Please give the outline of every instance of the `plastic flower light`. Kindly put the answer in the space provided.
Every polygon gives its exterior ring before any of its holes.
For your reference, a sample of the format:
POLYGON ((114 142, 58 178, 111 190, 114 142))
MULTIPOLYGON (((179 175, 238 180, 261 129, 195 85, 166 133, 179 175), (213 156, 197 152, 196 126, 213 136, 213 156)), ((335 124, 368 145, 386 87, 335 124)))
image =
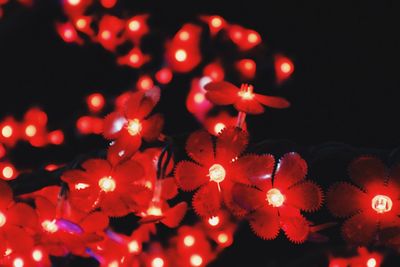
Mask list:
POLYGON ((108 139, 115 140, 110 147, 108 157, 110 161, 114 164, 119 161, 127 158, 131 156, 138 150, 142 143, 142 138, 146 141, 150 142, 158 139, 162 129, 164 121, 162 115, 158 114, 148 116, 158 101, 159 97, 159 90, 154 88, 145 92, 141 91, 133 93, 126 102, 122 109, 123 110, 113 112, 105 118, 104 123, 103 135, 108 139))
POLYGON ((275 108, 286 108, 290 105, 288 101, 283 98, 279 97, 268 96, 254 93, 254 89, 252 85, 244 84, 239 88, 232 84, 228 82, 222 81, 224 82, 212 82, 206 85, 205 88, 207 91, 206 96, 208 100, 217 105, 229 105, 233 104, 238 111, 243 112, 249 114, 259 114, 264 112, 264 106, 275 108))
POLYGON ((231 189, 234 183, 246 179, 247 176, 260 175, 264 176, 268 174, 264 167, 264 161, 260 160, 254 155, 248 155, 240 157, 247 145, 248 140, 248 136, 246 132, 238 128, 234 128, 230 127, 223 130, 217 137, 215 151, 211 136, 208 133, 201 131, 193 133, 187 141, 186 150, 188 154, 195 162, 185 161, 180 162, 176 168, 175 174, 179 187, 185 191, 191 191, 200 188, 193 197, 193 206, 198 215, 210 217, 216 215, 224 202, 233 212, 239 214, 243 211, 232 202, 231 189), (246 168, 251 166, 251 170, 246 168))
POLYGON ((249 184, 236 184, 233 189, 233 198, 236 203, 248 212, 247 218, 253 231, 260 237, 264 239, 273 239, 277 237, 280 228, 284 231, 289 240, 295 243, 302 243, 307 239, 309 232, 309 223, 303 216, 300 211, 315 211, 322 205, 322 192, 318 186, 310 181, 304 181, 307 171, 307 164, 297 153, 290 153, 283 156, 276 168, 275 174, 273 176, 274 162, 273 156, 265 156, 266 164, 264 165, 267 170, 268 176, 249 176, 249 184))
POLYGON ((386 169, 382 162, 376 158, 368 156, 363 156, 355 160, 350 164, 349 171, 350 176, 357 186, 342 182, 336 184, 331 187, 327 195, 328 207, 332 214, 339 217, 351 217, 342 225, 342 231, 344 238, 351 242, 359 244, 365 244, 371 242, 379 234, 379 230, 392 227, 400 227, 400 221, 398 217, 400 209, 400 183, 399 185, 400 170, 399 166, 394 167, 388 176, 386 169))
POLYGON ((110 216, 123 216, 131 212, 138 212, 146 208, 151 198, 150 191, 143 186, 136 184, 144 175, 143 167, 137 162, 133 160, 128 160, 113 167, 108 161, 99 159, 92 159, 81 164, 84 171, 80 170, 75 170, 67 171, 63 174, 62 179, 69 184, 71 204, 76 208, 85 211, 90 211, 99 208, 105 213, 110 216))

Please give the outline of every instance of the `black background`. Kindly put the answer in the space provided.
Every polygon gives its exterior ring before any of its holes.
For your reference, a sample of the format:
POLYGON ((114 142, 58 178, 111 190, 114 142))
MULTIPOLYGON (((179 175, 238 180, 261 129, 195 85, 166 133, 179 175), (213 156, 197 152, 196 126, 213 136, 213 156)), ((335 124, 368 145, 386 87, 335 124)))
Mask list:
MULTIPOLYGON (((263 115, 249 119, 250 131, 255 141, 266 139, 288 139, 302 146, 316 145, 330 141, 343 142, 358 147, 392 149, 398 145, 400 137, 399 122, 400 107, 397 94, 400 89, 399 68, 399 40, 400 10, 397 1, 269 1, 249 0, 245 1, 139 1, 124 4, 130 14, 145 12, 153 13, 154 23, 172 35, 182 23, 193 19, 200 14, 218 14, 230 21, 256 30, 260 33, 271 52, 283 52, 293 59, 296 69, 290 81, 278 88, 271 88, 272 94, 285 96, 293 103, 289 110, 269 110, 263 115)), ((106 144, 99 138, 94 137, 83 139, 74 138, 73 124, 76 117, 85 112, 84 97, 94 91, 101 91, 110 97, 130 88, 134 84, 137 73, 132 69, 116 67, 113 55, 94 44, 80 46, 65 44, 54 31, 54 21, 63 17, 57 1, 39 1, 32 10, 14 6, 8 9, 5 16, 0 22, 0 119, 10 114, 20 117, 32 105, 40 105, 49 115, 50 127, 66 129, 67 133, 67 146, 37 149, 21 144, 11 154, 12 161, 22 168, 39 166, 48 161, 71 161, 76 155, 106 144)), ((325 246, 310 244, 299 246, 289 244, 283 239, 274 244, 259 240, 245 227, 239 231, 238 240, 233 247, 225 251, 215 266, 321 266, 320 257, 325 246)), ((198 127, 189 114, 185 114, 184 98, 189 86, 183 79, 174 83, 168 90, 159 108, 167 117, 166 134, 174 134, 191 131, 198 127)), ((317 179, 320 184, 326 183, 317 179)))

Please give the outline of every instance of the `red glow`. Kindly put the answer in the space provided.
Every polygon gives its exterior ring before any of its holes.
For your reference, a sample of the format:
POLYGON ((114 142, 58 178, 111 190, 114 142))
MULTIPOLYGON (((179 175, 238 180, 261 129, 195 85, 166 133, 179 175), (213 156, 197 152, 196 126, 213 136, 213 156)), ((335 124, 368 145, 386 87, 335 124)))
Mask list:
POLYGON ((89 109, 93 112, 98 112, 102 110, 105 104, 105 100, 103 95, 99 93, 95 93, 88 96, 86 101, 89 109))
POLYGON ((57 145, 61 145, 64 141, 64 133, 60 130, 56 130, 51 132, 48 134, 48 139, 51 144, 57 145))
POLYGON ((126 28, 126 33, 128 37, 134 44, 139 45, 142 38, 147 34, 148 34, 149 30, 147 23, 147 22, 149 15, 147 14, 141 14, 143 15, 138 15, 133 17, 128 20, 127 19, 126 28))
POLYGON ((49 171, 53 171, 59 168, 59 166, 55 164, 49 164, 45 166, 45 170, 49 171))
POLYGON ((210 77, 212 80, 213 81, 220 81, 224 80, 224 76, 225 76, 224 70, 220 64, 218 63, 210 63, 205 67, 203 71, 203 75, 206 76, 210 77))
POLYGON ((125 22, 117 17, 109 15, 104 15, 101 19, 99 25, 99 29, 98 33, 97 40, 106 50, 114 51, 116 47, 122 43, 124 39, 120 34, 124 28, 125 22))
POLYGON ((140 90, 145 90, 143 91, 149 90, 154 87, 154 83, 150 76, 145 75, 145 76, 140 77, 137 83, 137 88, 140 90))
POLYGON ((220 16, 215 15, 211 16, 201 16, 201 19, 208 24, 210 31, 211 35, 216 35, 221 29, 225 28, 227 24, 226 21, 220 16))
POLYGON ((157 72, 155 76, 157 81, 161 84, 166 84, 170 83, 173 77, 173 75, 172 71, 168 68, 163 68, 157 72))
POLYGON ((40 126, 45 126, 47 123, 48 118, 46 113, 45 112, 38 108, 31 108, 26 112, 24 116, 24 120, 30 123, 40 126))
POLYGON ((14 179, 17 175, 17 173, 14 166, 12 164, 8 163, 1 163, 0 166, 1 173, 0 176, 3 180, 10 180, 14 179))
POLYGON ((236 63, 236 67, 243 79, 250 80, 254 79, 256 72, 256 64, 254 60, 250 59, 242 59, 236 63))
POLYGON ((135 47, 126 55, 118 58, 117 60, 118 64, 122 65, 126 65, 131 67, 134 68, 139 68, 150 60, 150 56, 146 55, 144 55, 140 49, 136 47, 135 47))
POLYGON ((260 35, 256 31, 247 29, 241 26, 237 25, 231 25, 229 28, 228 33, 232 41, 237 45, 240 50, 249 50, 260 44, 262 40, 260 35))
POLYGON ((111 8, 115 6, 117 2, 117 0, 102 0, 100 1, 102 6, 106 8, 111 8))
POLYGON ((294 65, 292 61, 287 57, 277 54, 279 55, 275 55, 275 70, 277 82, 279 84, 281 83, 290 77, 294 71, 294 65))
POLYGON ((87 116, 81 116, 77 121, 76 126, 78 130, 81 134, 88 134, 92 133, 92 125, 93 121, 91 117, 87 116))
POLYGON ((66 42, 69 43, 74 43, 82 44, 83 42, 83 40, 79 38, 79 37, 74 27, 70 22, 65 22, 67 23, 57 23, 56 25, 57 31, 62 39, 66 42))
POLYGON ((6 150, 3 144, 0 143, 0 159, 2 159, 6 154, 6 150))

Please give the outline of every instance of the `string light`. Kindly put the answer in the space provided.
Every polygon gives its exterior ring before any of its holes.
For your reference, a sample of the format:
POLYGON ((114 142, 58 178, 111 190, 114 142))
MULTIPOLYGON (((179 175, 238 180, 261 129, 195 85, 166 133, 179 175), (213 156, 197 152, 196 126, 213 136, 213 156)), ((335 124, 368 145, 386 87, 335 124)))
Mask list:
POLYGON ((3 127, 1 132, 3 137, 8 138, 10 138, 13 134, 13 128, 9 125, 7 125, 3 127))
POLYGON ((25 132, 26 136, 31 137, 35 136, 37 132, 37 128, 33 125, 29 125, 25 128, 25 132))
POLYGON ((12 166, 8 165, 3 168, 2 173, 3 177, 7 180, 10 179, 12 179, 14 175, 14 168, 12 166))
POLYGON ((220 233, 219 235, 218 233, 217 239, 219 243, 224 244, 228 242, 229 238, 227 234, 225 233, 220 233))
POLYGON ((183 49, 178 49, 175 53, 175 58, 178 62, 182 62, 186 61, 187 57, 187 52, 183 49))
POLYGON ((203 260, 201 256, 197 254, 195 254, 191 256, 190 259, 191 266, 201 266, 203 262, 203 260))
POLYGON ((106 192, 111 192, 115 190, 116 188, 116 183, 114 179, 110 176, 106 177, 104 177, 99 180, 98 184, 102 191, 106 192))
POLYGON ((215 124, 214 129, 215 134, 219 134, 222 130, 226 128, 226 125, 224 123, 220 122, 219 122, 215 124))
POLYGON ((209 168, 209 172, 208 176, 210 177, 210 181, 213 181, 217 183, 222 183, 220 182, 224 181, 226 174, 226 172, 222 165, 218 164, 214 164, 209 168))
POLYGON ((371 204, 373 209, 378 213, 384 213, 388 212, 392 209, 393 203, 390 197, 389 197, 385 195, 377 195, 372 199, 371 204))
POLYGON ((213 227, 217 226, 220 222, 220 220, 219 216, 213 216, 209 218, 208 221, 209 225, 213 226, 213 227))
POLYGON ((271 188, 267 193, 267 200, 270 205, 274 207, 279 207, 283 205, 285 199, 280 190, 279 190, 275 188, 271 188))
POLYGON ((133 136, 138 135, 142 129, 142 126, 139 120, 137 119, 132 119, 134 120, 129 120, 128 123, 127 129, 129 134, 133 136))
POLYGON ((24 266, 24 262, 22 258, 15 258, 13 262, 13 267, 22 267, 24 266))
POLYGON ((376 259, 374 258, 369 258, 367 262, 367 267, 376 267, 377 263, 376 259))
POLYGON ((41 250, 37 249, 35 249, 32 253, 32 257, 34 261, 38 262, 42 261, 43 258, 43 254, 41 250))
POLYGON ((130 253, 136 253, 140 252, 140 248, 139 243, 135 240, 133 240, 128 243, 128 248, 130 253))
POLYGON ((242 84, 242 85, 238 94, 243 100, 250 100, 254 98, 255 94, 253 92, 253 86, 246 84, 242 84))
POLYGON ((56 220, 51 220, 53 221, 48 220, 44 220, 46 221, 43 221, 41 225, 44 230, 50 233, 54 233, 58 231, 58 227, 56 223, 56 220))
POLYGON ((154 267, 163 267, 164 265, 164 260, 161 258, 159 257, 157 257, 153 259, 151 263, 151 266, 154 267))
POLYGON ((185 236, 183 241, 186 247, 190 247, 194 245, 195 241, 195 239, 192 235, 188 235, 186 236, 185 236))

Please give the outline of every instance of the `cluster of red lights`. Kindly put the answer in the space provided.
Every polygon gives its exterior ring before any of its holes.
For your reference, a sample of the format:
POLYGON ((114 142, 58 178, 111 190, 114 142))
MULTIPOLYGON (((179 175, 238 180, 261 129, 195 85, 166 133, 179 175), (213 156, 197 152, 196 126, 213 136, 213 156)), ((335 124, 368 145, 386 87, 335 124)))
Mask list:
MULTIPOLYGON (((17 201, 7 183, 0 180, 0 265, 16 267, 33 266, 51 266, 50 256, 64 256, 70 253, 83 257, 93 257, 103 266, 111 267, 134 266, 162 267, 175 266, 188 267, 205 266, 217 257, 222 250, 232 244, 237 222, 246 220, 255 234, 261 238, 269 240, 275 239, 281 230, 292 243, 304 243, 317 228, 305 215, 322 207, 323 193, 317 184, 306 178, 308 169, 307 162, 296 152, 285 154, 277 163, 272 155, 244 154, 249 141, 245 116, 264 113, 265 108, 287 108, 291 104, 284 98, 265 95, 248 82, 257 79, 257 59, 249 52, 263 44, 260 34, 254 30, 230 23, 220 16, 201 16, 197 22, 184 24, 165 44, 164 63, 151 73, 141 73, 134 89, 116 97, 113 112, 104 117, 106 99, 101 93, 94 93, 85 98, 89 114, 76 119, 76 127, 80 134, 102 134, 109 142, 106 158, 88 159, 75 169, 65 171, 60 178, 68 187, 68 195, 58 186, 47 187, 34 193, 19 196, 17 201), (164 143, 168 138, 163 133, 164 118, 161 113, 152 113, 161 96, 161 88, 171 82, 177 74, 188 73, 200 68, 201 75, 192 79, 185 106, 207 130, 192 133, 187 139, 186 150, 189 159, 176 164, 172 160, 160 169, 165 151, 161 147, 144 148, 143 144, 164 143), (228 68, 222 58, 205 59, 200 47, 205 31, 207 25, 210 39, 223 34, 242 56, 228 68), (139 226, 129 235, 118 233, 111 228, 109 218, 122 217, 132 213, 138 217, 139 226), (176 201, 180 191, 194 191, 192 206, 200 221, 190 226, 180 226, 189 208, 185 201, 176 201), (166 245, 155 241, 158 224, 177 229, 175 234, 166 245), (243 84, 239 87, 224 80, 232 70, 243 84), (218 106, 232 106, 238 112, 233 115, 218 106), (209 112, 216 109, 216 115, 209 112)), ((380 161, 371 157, 361 157, 350 165, 350 176, 357 186, 344 183, 333 185, 327 194, 327 205, 332 214, 339 217, 351 217, 343 224, 342 231, 346 241, 357 244, 368 244, 379 236, 387 245, 399 245, 400 236, 380 236, 386 229, 400 226, 398 216, 400 167, 395 167, 389 177, 380 161)), ((152 61, 152 57, 141 50, 142 40, 150 31, 147 13, 121 18, 106 12, 118 5, 118 0, 101 0, 99 4, 107 14, 89 14, 90 6, 97 4, 90 0, 62 0, 62 6, 68 20, 56 24, 57 31, 65 42, 83 45, 89 41, 97 43, 115 55, 117 64, 139 69, 152 61), (127 43, 131 46, 125 54, 119 54, 119 48, 127 43)), ((7 181, 16 178, 19 173, 12 164, 6 161, 7 151, 21 139, 38 148, 49 144, 60 145, 65 141, 62 130, 47 131, 47 113, 34 107, 26 113, 21 123, 8 116, 0 124, 0 178, 7 181)), ((332 257, 329 267, 354 266, 377 267, 383 259, 380 254, 361 250, 358 256, 349 259, 332 257)), ((287 57, 278 53, 274 56, 276 83, 281 84, 293 74, 295 64, 287 57)), ((59 166, 51 164, 45 168, 51 172, 59 166)))

